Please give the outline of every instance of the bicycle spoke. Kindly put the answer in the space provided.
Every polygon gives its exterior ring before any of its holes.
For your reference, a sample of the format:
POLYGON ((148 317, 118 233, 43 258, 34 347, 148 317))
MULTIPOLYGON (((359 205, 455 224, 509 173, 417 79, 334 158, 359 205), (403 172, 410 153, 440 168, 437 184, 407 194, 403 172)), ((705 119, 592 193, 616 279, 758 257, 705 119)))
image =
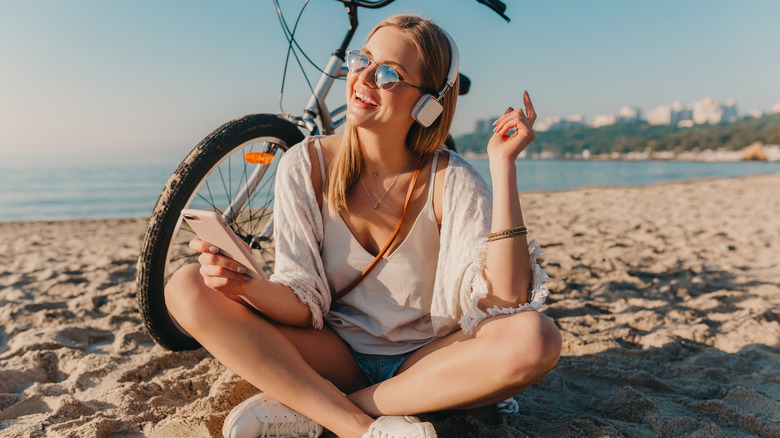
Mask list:
MULTIPOLYGON (((221 166, 217 168, 217 172, 219 175, 219 180, 221 181, 223 189, 225 192, 225 199, 231 199, 231 198, 228 192, 227 193, 228 189, 225 185, 225 179, 223 173, 222 168, 221 166)), ((230 157, 228 157, 228 165, 229 163, 230 157)), ((216 208, 216 204, 212 204, 214 205, 212 206, 216 208)))

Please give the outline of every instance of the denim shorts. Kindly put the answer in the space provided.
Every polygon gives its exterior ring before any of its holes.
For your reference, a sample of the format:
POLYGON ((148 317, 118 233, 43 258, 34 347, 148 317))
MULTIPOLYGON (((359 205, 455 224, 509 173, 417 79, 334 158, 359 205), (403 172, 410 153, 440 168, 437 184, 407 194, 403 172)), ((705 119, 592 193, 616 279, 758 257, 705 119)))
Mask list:
POLYGON ((381 355, 360 353, 355 351, 350 348, 352 354, 362 372, 371 385, 373 385, 389 379, 394 376, 405 360, 415 352, 415 350, 406 353, 395 355, 381 355))

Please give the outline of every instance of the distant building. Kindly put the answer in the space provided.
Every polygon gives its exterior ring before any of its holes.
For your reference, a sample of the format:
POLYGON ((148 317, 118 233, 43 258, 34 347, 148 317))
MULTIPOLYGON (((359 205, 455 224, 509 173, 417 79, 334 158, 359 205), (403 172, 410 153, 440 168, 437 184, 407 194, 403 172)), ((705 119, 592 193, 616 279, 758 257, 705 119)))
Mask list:
POLYGON ((672 106, 668 105, 663 105, 653 109, 649 111, 647 118, 648 124, 653 125, 668 125, 672 123, 672 106))
POLYGON ((599 114, 594 117, 593 121, 592 126, 597 128, 600 127, 612 125, 616 123, 618 119, 617 115, 611 114, 599 114))
POLYGON ((704 123, 716 124, 720 123, 724 117, 724 111, 720 103, 711 98, 707 97, 699 101, 694 102, 692 106, 693 111, 692 115, 692 119, 695 124, 706 124, 704 123))
POLYGON ((534 130, 540 132, 545 132, 551 130, 555 125, 561 121, 560 117, 549 117, 549 116, 541 119, 536 122, 534 126, 534 130))
POLYGON ((724 111, 723 116, 723 121, 733 122, 737 120, 738 118, 736 102, 736 99, 730 98, 726 101, 726 105, 723 108, 724 111))
POLYGON ((618 122, 639 122, 641 113, 638 107, 622 106, 617 115, 613 114, 599 114, 595 116, 591 126, 598 128, 599 127, 612 125, 618 122))
POLYGON ((639 108, 627 106, 624 106, 620 108, 618 115, 620 121, 625 122, 638 122, 641 117, 641 112, 639 108))
POLYGON ((677 100, 672 103, 671 123, 675 123, 679 125, 681 122, 688 121, 692 121, 692 117, 693 111, 691 106, 684 106, 680 100, 677 100))
POLYGON ((708 97, 685 107, 678 99, 671 105, 663 105, 655 108, 648 113, 647 122, 651 125, 667 125, 674 124, 681 127, 693 126, 693 124, 702 124, 706 123, 715 124, 725 121, 735 121, 737 118, 737 113, 736 100, 732 98, 728 99, 725 106, 711 98, 708 97))
POLYGON ((780 113, 780 102, 776 103, 775 103, 772 108, 773 113, 780 113))
POLYGON ((584 116, 578 114, 567 116, 564 120, 557 116, 551 117, 546 117, 540 120, 538 120, 534 126, 534 130, 538 132, 544 132, 554 130, 567 129, 584 125, 584 116))
POLYGON ((487 119, 482 119, 476 120, 474 133, 482 133, 491 132, 494 128, 493 124, 499 117, 492 117, 487 119))

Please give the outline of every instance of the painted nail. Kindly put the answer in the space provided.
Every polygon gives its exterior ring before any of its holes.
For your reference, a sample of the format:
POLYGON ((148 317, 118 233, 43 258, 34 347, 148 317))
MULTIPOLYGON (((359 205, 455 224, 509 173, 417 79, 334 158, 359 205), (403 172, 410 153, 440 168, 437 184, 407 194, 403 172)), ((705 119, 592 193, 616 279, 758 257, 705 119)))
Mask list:
POLYGON ((243 277, 245 281, 250 282, 252 281, 252 278, 248 275, 244 275, 244 277, 243 277))
POLYGON ((219 248, 215 246, 211 246, 210 248, 209 246, 209 252, 215 254, 219 253, 219 248))
POLYGON ((246 268, 242 266, 238 266, 237 271, 238 273, 245 274, 247 272, 246 268))

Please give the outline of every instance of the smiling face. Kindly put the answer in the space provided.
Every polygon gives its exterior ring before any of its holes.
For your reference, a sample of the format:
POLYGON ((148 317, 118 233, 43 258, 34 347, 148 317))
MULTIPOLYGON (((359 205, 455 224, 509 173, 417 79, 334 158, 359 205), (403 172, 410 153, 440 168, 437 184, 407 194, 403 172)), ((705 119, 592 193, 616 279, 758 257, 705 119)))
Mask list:
POLYGON ((400 83, 390 90, 381 89, 376 86, 374 77, 378 64, 387 64, 393 66, 403 80, 415 84, 422 84, 420 65, 416 46, 396 27, 386 26, 377 30, 362 49, 373 62, 366 69, 359 73, 349 73, 347 77, 347 119, 352 126, 380 131, 407 132, 414 122, 411 113, 412 108, 423 93, 414 87, 400 83))

